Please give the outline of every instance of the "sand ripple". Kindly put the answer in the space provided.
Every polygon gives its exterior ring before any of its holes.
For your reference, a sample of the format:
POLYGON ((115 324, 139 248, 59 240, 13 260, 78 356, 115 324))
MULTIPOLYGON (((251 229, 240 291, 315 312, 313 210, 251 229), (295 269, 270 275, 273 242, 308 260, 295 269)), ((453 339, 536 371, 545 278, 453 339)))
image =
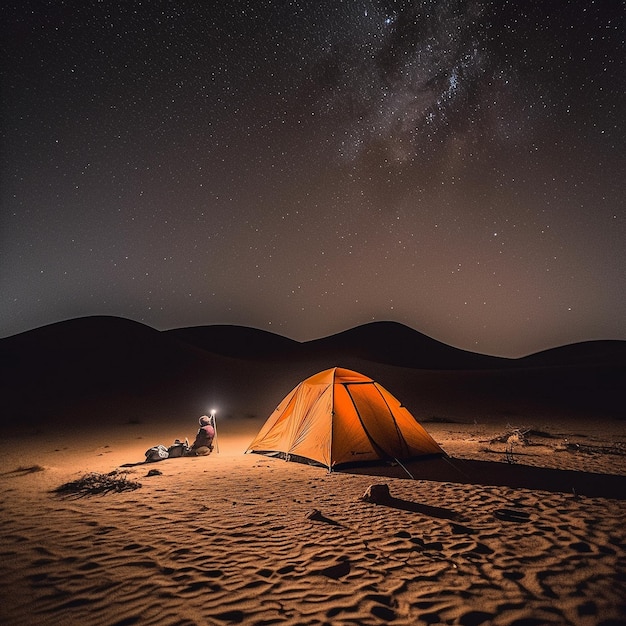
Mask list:
POLYGON ((66 501, 48 493, 38 475, 21 475, 1 480, 0 508, 2 516, 0 599, 3 624, 96 624, 120 626, 134 624, 424 624, 499 625, 562 624, 589 625, 617 623, 626 616, 626 565, 625 510, 623 501, 517 489, 331 474, 319 469, 256 457, 212 457, 196 460, 178 459, 161 464, 162 476, 145 477, 146 467, 133 468, 131 476, 143 484, 138 491, 66 501), (394 498, 416 505, 413 510, 364 502, 359 497, 375 482, 387 482, 394 498))

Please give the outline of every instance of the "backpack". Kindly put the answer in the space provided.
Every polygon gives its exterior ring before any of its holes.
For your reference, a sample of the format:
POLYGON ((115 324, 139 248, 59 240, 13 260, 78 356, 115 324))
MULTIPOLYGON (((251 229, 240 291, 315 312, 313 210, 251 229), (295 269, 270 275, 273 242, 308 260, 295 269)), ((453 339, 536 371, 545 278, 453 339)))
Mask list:
POLYGON ((145 454, 146 458, 146 462, 154 462, 163 460, 168 458, 169 454, 168 449, 164 446, 160 444, 147 450, 145 454))
POLYGON ((167 449, 169 458, 175 458, 184 456, 188 450, 188 446, 184 443, 176 440, 174 444, 167 449))

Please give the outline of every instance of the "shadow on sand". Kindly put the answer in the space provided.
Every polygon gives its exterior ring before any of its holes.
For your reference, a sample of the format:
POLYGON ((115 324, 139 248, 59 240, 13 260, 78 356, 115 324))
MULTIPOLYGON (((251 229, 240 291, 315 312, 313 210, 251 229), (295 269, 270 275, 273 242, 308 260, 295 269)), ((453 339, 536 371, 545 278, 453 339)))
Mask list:
POLYGON ((453 520, 460 520, 461 516, 457 513, 449 509, 421 504, 391 496, 388 485, 371 485, 361 499, 371 503, 401 510, 413 512, 442 519, 453 520))
POLYGON ((582 496, 626 500, 626 476, 583 472, 535 467, 525 465, 440 457, 405 462, 401 465, 384 465, 339 468, 335 471, 352 474, 369 475, 378 477, 399 478, 491 486, 500 486, 567 493, 582 496))

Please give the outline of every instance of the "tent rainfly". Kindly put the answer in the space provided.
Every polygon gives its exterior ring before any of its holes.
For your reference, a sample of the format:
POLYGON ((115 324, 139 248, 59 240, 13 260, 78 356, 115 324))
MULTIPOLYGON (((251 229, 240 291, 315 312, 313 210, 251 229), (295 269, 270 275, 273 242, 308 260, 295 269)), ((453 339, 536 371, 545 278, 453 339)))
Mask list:
POLYGON ((265 423, 246 451, 283 457, 288 460, 293 457, 312 460, 331 469, 342 464, 385 460, 404 460, 426 455, 441 455, 446 454, 404 406, 387 390, 370 378, 357 372, 341 368, 333 368, 321 372, 301 382, 285 397, 265 423))

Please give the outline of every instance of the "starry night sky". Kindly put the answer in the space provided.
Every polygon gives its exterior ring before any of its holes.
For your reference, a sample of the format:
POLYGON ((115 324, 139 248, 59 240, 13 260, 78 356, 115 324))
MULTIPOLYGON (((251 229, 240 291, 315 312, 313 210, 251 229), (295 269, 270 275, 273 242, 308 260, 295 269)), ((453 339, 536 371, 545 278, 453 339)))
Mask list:
POLYGON ((23 0, 0 8, 1 76, 0 337, 64 319, 88 315, 118 315, 161 329, 221 323, 259 327, 303 342, 375 320, 395 320, 452 345, 489 354, 520 356, 552 346, 592 339, 626 339, 625 98, 624 5, 616 0, 433 1, 309 0, 199 2, 86 0, 81 2, 23 0))

